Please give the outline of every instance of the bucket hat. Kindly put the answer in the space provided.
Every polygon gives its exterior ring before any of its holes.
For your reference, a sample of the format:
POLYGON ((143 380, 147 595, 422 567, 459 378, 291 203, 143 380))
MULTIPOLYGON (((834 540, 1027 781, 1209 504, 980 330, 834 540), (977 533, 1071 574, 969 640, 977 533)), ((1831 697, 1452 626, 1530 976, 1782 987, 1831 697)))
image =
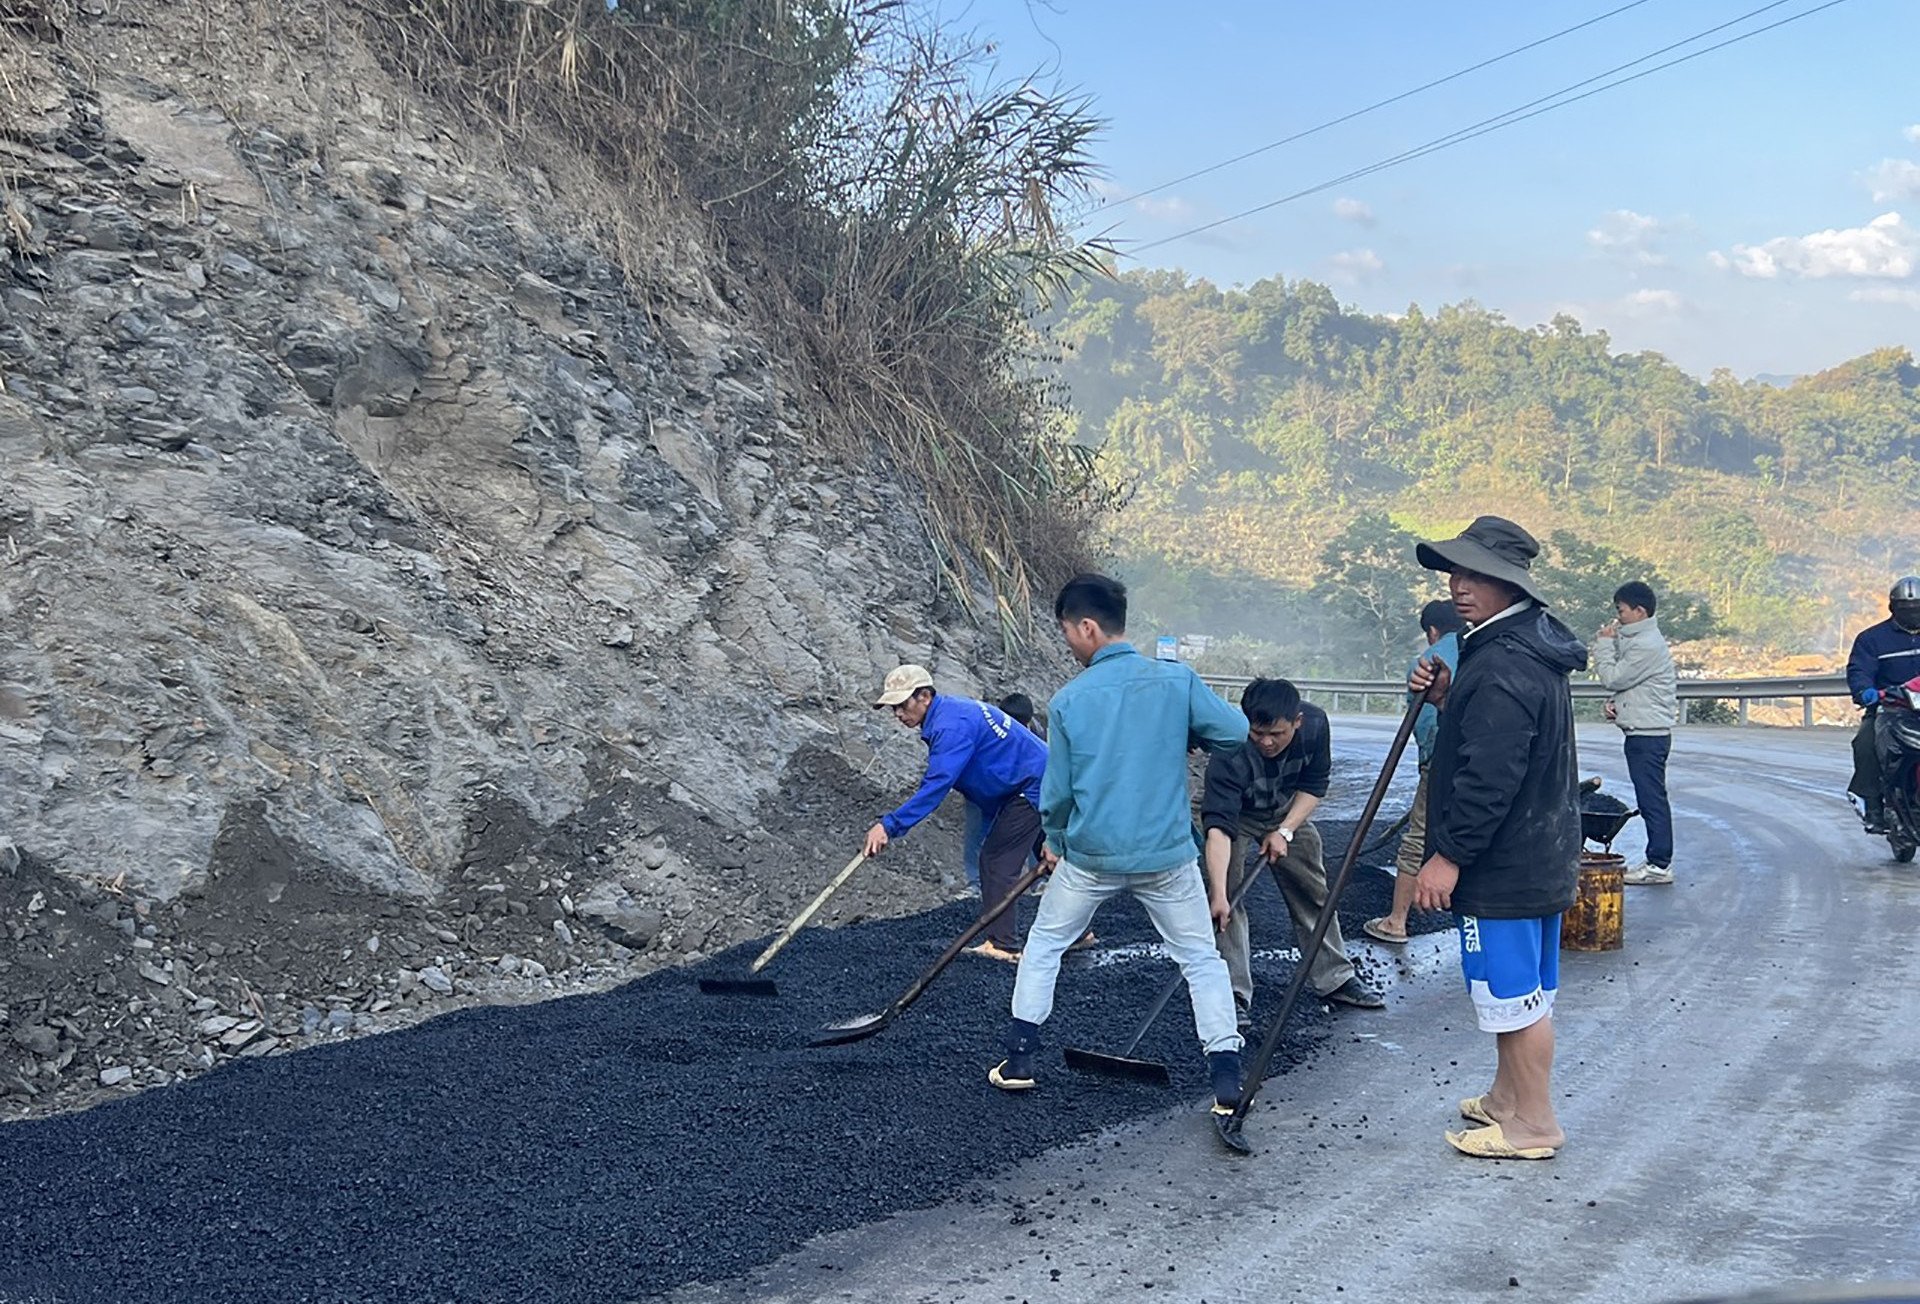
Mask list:
POLYGON ((1529 567, 1540 551, 1539 543, 1524 528, 1505 518, 1485 514, 1475 519, 1460 535, 1448 540, 1418 543, 1416 553, 1420 565, 1434 571, 1468 570, 1508 583, 1542 606, 1549 605, 1529 567))

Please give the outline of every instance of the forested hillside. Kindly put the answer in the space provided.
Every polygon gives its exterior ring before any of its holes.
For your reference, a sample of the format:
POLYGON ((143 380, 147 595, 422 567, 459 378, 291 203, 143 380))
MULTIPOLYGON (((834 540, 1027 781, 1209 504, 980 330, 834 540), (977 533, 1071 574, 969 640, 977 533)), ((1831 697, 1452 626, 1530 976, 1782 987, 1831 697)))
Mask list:
POLYGON ((1084 441, 1105 447, 1110 467, 1134 486, 1113 534, 1146 608, 1161 625, 1275 641, 1314 661, 1386 663, 1404 643, 1400 603, 1427 595, 1418 575, 1391 580, 1403 535, 1448 531, 1481 511, 1496 510, 1525 522, 1545 542, 1581 618, 1620 580, 1642 572, 1694 600, 1675 617, 1683 637, 1719 633, 1771 652, 1837 653, 1841 638, 1874 612, 1890 572, 1913 568, 1920 485, 1920 369, 1906 349, 1882 349, 1782 388, 1717 372, 1703 383, 1655 353, 1624 354, 1568 316, 1526 330, 1471 302, 1387 318, 1344 308, 1325 285, 1274 278, 1232 291, 1158 269, 1082 283, 1049 318, 1084 441))

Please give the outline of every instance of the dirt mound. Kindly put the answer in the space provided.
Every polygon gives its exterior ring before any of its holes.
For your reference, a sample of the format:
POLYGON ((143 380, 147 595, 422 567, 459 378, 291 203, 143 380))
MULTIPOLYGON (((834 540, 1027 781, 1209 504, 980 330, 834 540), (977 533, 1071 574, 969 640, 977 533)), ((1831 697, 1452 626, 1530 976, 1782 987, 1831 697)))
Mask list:
MULTIPOLYGON (((29 854, 0 879, 0 925, 14 946, 0 962, 0 1111, 14 1115, 46 1112, 193 1075, 227 1059, 262 1056, 407 1024, 470 1001, 525 1001, 600 987, 717 952, 781 925, 812 897, 894 795, 832 753, 810 747, 797 752, 746 830, 702 816, 674 797, 671 784, 601 775, 595 800, 547 826, 497 791, 476 793, 459 866, 433 897, 378 892, 280 833, 265 802, 235 804, 223 819, 205 879, 164 904, 114 884, 68 878, 29 854), (830 838, 836 849, 831 865, 815 849, 830 838)), ((961 890, 957 820, 944 811, 865 868, 817 919, 822 927, 896 915, 951 901, 961 890)))

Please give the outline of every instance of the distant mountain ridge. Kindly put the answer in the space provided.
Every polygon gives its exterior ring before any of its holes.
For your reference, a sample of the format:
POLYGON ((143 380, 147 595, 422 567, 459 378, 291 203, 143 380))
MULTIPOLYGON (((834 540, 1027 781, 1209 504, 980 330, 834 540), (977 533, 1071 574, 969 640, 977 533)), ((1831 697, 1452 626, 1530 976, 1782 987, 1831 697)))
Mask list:
POLYGON ((1110 469, 1136 486, 1112 533, 1113 549, 1142 577, 1144 602, 1173 603, 1181 587, 1243 580, 1266 586, 1236 605, 1254 619, 1266 594, 1304 593, 1325 572, 1324 545, 1366 512, 1416 531, 1454 526, 1482 510, 1504 511, 1545 537, 1556 530, 1645 562, 1710 601, 1733 634, 1798 651, 1823 652, 1884 593, 1885 575, 1920 566, 1912 523, 1920 498, 1920 370, 1905 348, 1883 348, 1812 376, 1741 379, 1721 368, 1703 383, 1655 352, 1616 353, 1608 336, 1564 315, 1527 330, 1472 302, 1388 318, 1343 307, 1325 285, 1277 278, 1226 291, 1177 271, 1147 270, 1082 284, 1046 318, 1084 441, 1101 447, 1110 469))

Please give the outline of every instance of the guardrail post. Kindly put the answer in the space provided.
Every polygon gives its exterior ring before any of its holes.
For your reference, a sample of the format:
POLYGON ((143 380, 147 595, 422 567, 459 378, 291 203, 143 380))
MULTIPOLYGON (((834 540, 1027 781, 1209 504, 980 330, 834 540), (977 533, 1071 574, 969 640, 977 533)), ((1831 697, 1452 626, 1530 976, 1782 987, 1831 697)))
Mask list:
POLYGON ((1336 714, 1340 712, 1340 694, 1336 691, 1331 694, 1331 711, 1336 714))
POLYGON ((1750 699, 1742 695, 1739 699, 1739 723, 1743 725, 1747 724, 1749 720, 1749 709, 1750 699))
POLYGON ((1811 696, 1807 696, 1803 699, 1803 726, 1811 728, 1814 724, 1814 700, 1811 696))

